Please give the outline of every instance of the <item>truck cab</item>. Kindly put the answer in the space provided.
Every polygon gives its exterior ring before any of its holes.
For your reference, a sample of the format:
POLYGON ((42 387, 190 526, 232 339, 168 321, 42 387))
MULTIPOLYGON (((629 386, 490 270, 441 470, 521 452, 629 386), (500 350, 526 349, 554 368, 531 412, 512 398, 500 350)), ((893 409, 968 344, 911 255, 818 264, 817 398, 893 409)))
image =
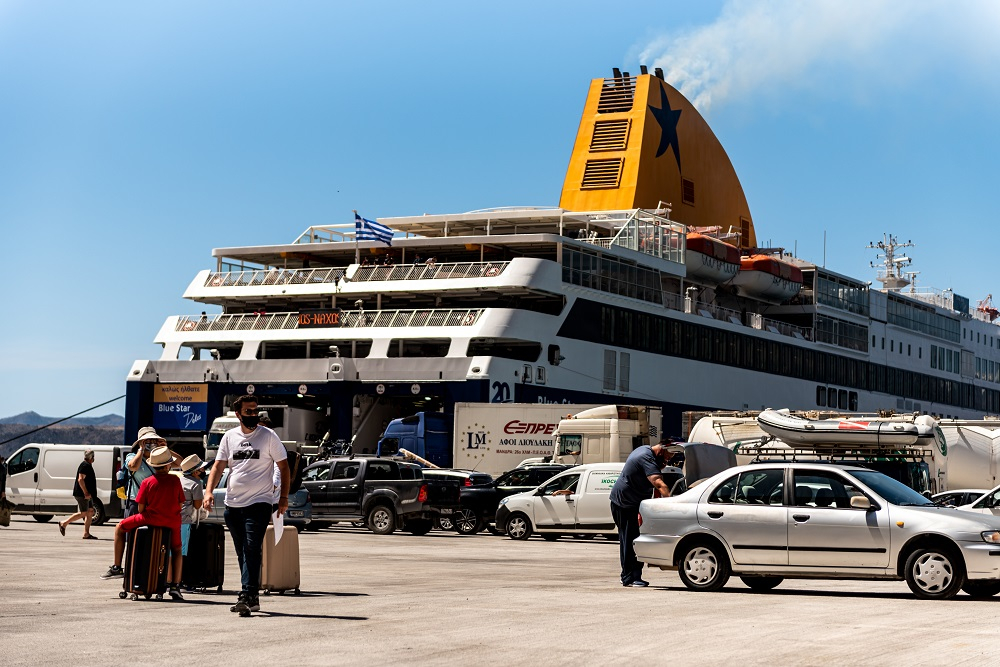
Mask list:
POLYGON ((440 467, 450 467, 452 463, 452 417, 443 413, 420 412, 414 415, 392 420, 387 426, 378 443, 377 456, 396 456, 403 449, 440 467))
POLYGON ((632 451, 643 445, 657 444, 659 438, 661 413, 660 409, 643 406, 609 405, 583 411, 568 419, 560 420, 556 435, 556 444, 552 459, 553 463, 572 465, 603 462, 624 462, 632 451))

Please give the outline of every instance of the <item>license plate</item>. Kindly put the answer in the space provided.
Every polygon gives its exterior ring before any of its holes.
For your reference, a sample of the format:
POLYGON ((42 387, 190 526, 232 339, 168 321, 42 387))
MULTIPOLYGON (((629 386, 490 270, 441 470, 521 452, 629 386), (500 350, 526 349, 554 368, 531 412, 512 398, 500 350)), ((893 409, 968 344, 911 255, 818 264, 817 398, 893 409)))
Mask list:
POLYGON ((290 510, 286 512, 289 517, 291 517, 302 518, 304 515, 304 511, 302 510, 290 510))
POLYGON ((440 512, 442 514, 452 514, 454 510, 445 508, 446 509, 441 509, 440 512))

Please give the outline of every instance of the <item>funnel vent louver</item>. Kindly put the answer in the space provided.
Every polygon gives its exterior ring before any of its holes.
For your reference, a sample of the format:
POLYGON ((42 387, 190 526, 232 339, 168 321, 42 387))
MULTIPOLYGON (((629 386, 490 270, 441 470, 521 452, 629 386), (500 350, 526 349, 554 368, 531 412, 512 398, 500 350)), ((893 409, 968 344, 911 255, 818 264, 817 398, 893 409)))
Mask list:
POLYGON ((615 188, 619 187, 624 162, 624 158, 614 158, 616 159, 587 160, 581 189, 602 189, 615 188))
POLYGON ((636 83, 636 77, 618 77, 610 79, 605 79, 598 104, 598 113, 628 112, 632 109, 636 83))
POLYGON ((631 121, 627 119, 621 120, 597 121, 594 126, 594 131, 590 147, 591 152, 622 150, 626 148, 629 134, 631 121))

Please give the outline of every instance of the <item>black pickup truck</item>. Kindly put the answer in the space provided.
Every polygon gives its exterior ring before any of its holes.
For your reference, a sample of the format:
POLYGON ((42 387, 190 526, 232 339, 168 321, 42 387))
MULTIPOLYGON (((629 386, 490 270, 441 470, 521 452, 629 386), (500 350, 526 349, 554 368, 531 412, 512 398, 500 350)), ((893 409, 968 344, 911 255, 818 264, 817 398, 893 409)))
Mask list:
POLYGON ((323 527, 339 521, 363 521, 375 534, 389 534, 400 528, 417 535, 423 535, 430 531, 435 517, 425 505, 428 498, 428 490, 419 467, 413 464, 385 459, 359 457, 326 460, 310 464, 303 473, 302 487, 308 490, 311 497, 313 524, 309 527, 323 527))
POLYGON ((475 534, 485 527, 495 532, 490 524, 494 523, 497 509, 502 498, 533 489, 560 472, 572 466, 556 464, 537 465, 537 464, 514 469, 500 476, 488 484, 461 487, 461 508, 453 515, 452 521, 457 531, 462 534, 475 534))

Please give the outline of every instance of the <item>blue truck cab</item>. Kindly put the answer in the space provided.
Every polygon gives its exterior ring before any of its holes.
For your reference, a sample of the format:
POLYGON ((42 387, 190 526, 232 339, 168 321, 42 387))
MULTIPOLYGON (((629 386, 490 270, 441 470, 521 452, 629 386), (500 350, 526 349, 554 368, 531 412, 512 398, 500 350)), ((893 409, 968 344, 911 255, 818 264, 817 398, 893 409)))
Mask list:
POLYGON ((395 456, 401 448, 423 458, 440 467, 449 467, 453 466, 452 416, 443 413, 421 412, 414 415, 392 420, 387 426, 378 443, 377 456, 395 456))

